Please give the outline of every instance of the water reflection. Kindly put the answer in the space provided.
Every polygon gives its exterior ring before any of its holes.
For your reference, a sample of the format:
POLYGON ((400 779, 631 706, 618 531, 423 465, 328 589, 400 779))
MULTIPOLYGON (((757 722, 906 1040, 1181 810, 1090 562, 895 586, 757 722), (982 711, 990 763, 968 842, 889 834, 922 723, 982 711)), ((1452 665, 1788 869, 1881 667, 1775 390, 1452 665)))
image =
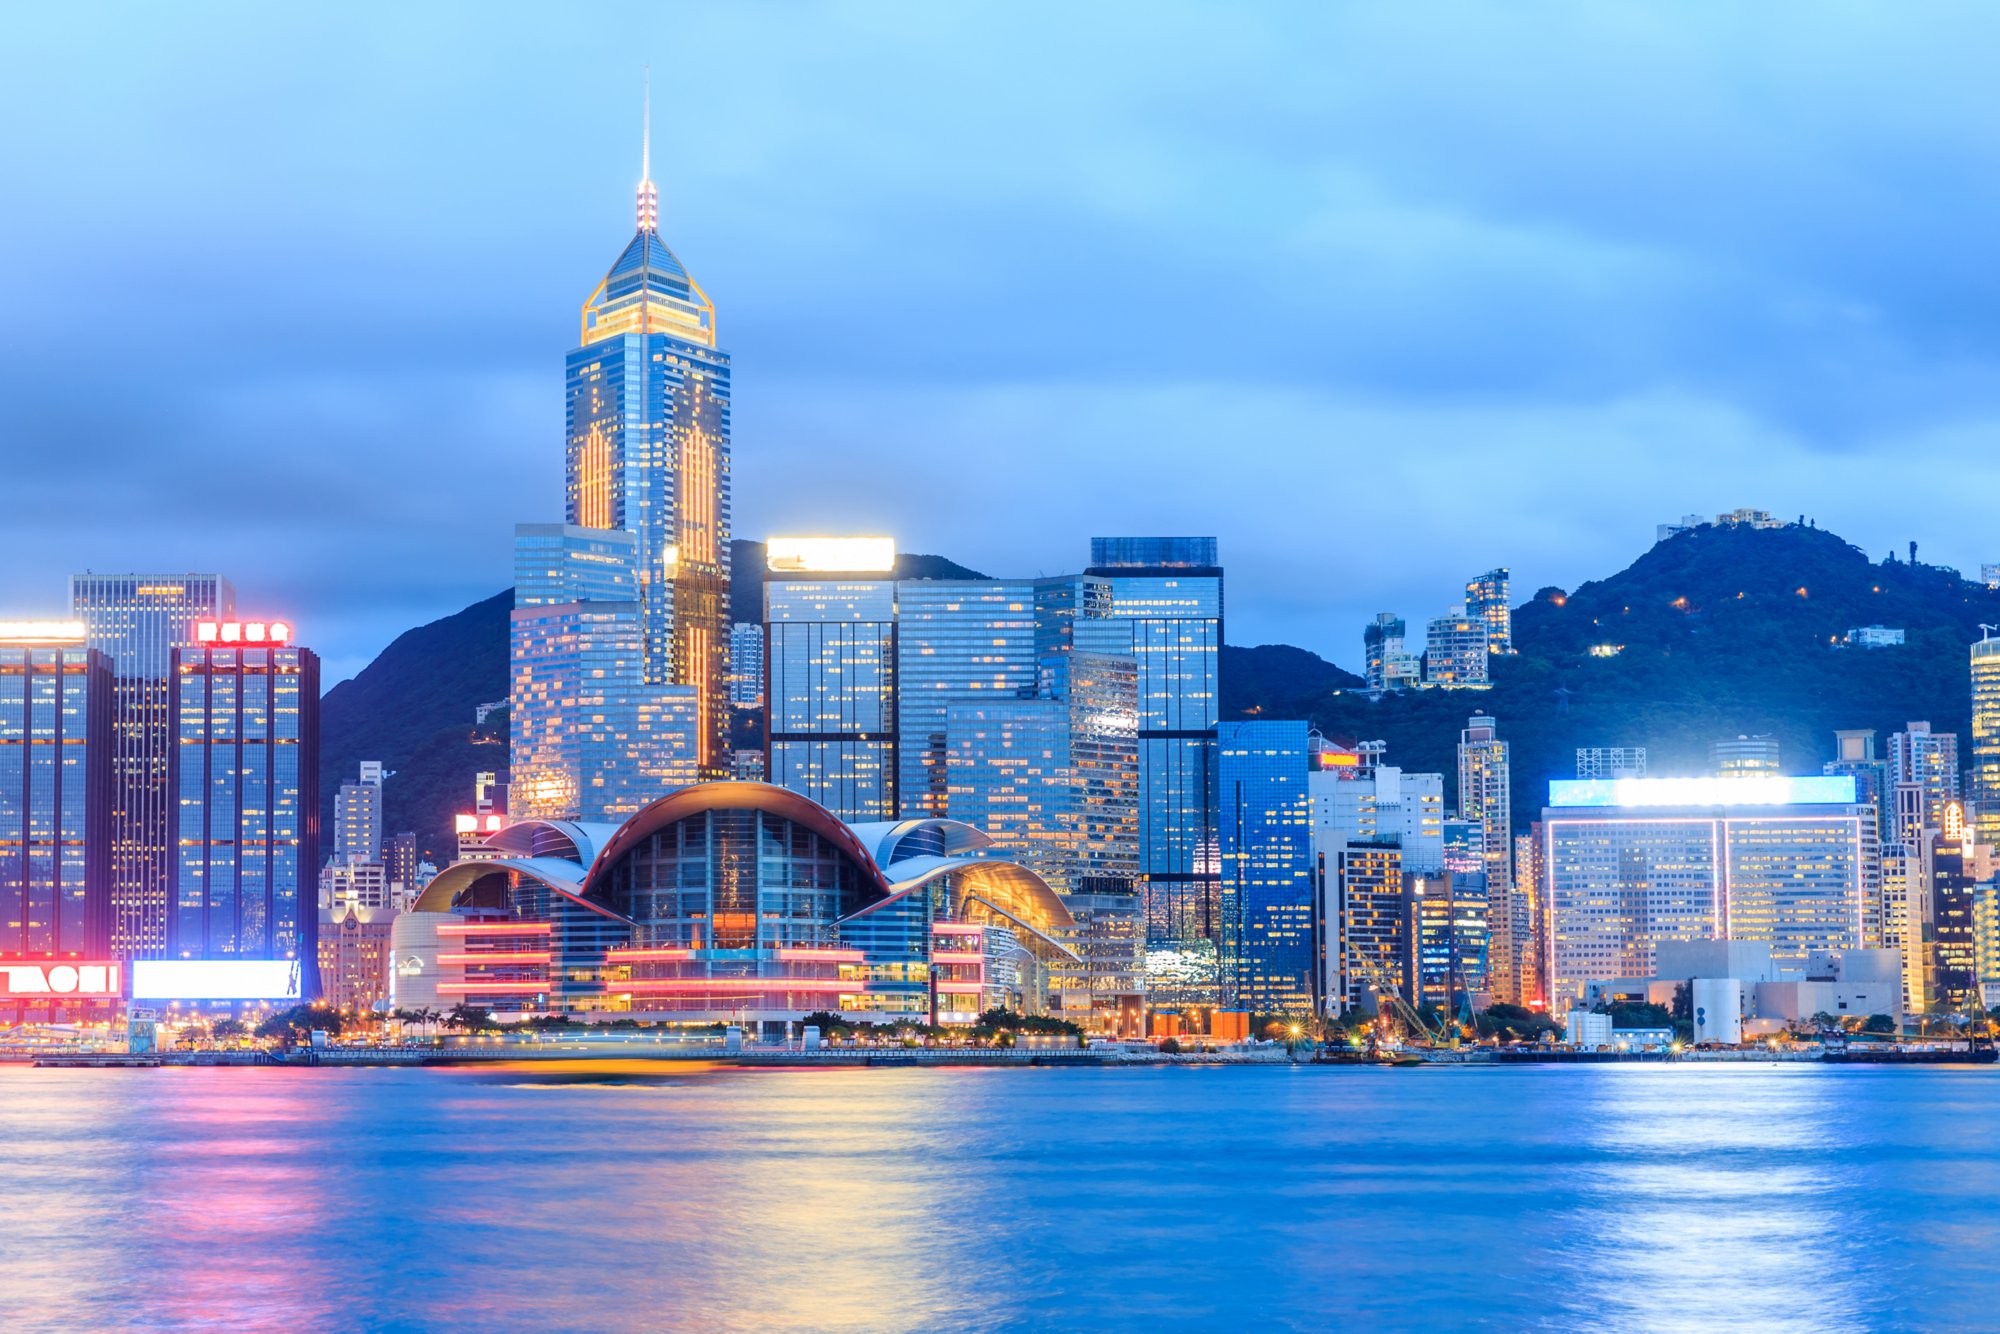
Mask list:
POLYGON ((1851 1248, 1859 1219, 1852 1215, 1846 1155, 1862 1150, 1840 1082, 1810 1067, 1760 1066, 1749 1069, 1616 1067, 1585 1084, 1573 1121, 1595 1151, 1574 1224, 1577 1244, 1564 1255, 1581 1314, 1594 1312, 1611 1327, 1707 1331, 1727 1325, 1812 1330, 1854 1326, 1869 1309, 1870 1296, 1851 1248))
POLYGON ((1667 1329, 1991 1325, 2000 1290, 1982 1264, 2000 1239, 2000 1078, 1989 1071, 1579 1067, 1493 1070, 686 1070, 625 1069, 45 1071, 0 1066, 0 1317, 9 1328, 104 1329, 860 1330, 1317 1328, 1335 1326, 1667 1329))

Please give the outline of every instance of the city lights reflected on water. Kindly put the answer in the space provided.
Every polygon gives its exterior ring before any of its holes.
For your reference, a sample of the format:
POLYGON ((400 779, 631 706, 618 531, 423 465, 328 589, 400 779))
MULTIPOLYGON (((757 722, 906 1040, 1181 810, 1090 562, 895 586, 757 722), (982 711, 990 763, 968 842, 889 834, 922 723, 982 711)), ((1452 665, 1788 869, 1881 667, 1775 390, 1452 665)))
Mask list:
POLYGON ((496 1330, 1149 1328, 1353 1324, 1636 1329, 1990 1325, 2000 1288, 1977 1261, 2000 1243, 2000 1077, 1990 1071, 1659 1067, 1426 1070, 1301 1069, 744 1071, 625 1062, 460 1070, 0 1070, 0 1171, 9 1217, 0 1251, 0 1315, 17 1327, 296 1330, 447 1326, 496 1330))

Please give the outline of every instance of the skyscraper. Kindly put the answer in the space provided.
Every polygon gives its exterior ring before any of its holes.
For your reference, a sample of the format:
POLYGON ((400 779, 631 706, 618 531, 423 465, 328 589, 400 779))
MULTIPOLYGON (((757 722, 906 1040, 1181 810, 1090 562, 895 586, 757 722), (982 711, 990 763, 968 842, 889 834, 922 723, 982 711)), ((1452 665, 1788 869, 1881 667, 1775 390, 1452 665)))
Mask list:
POLYGON ((1480 858, 1485 864, 1490 936, 1487 977, 1498 999, 1518 1004, 1523 994, 1521 955, 1530 945, 1534 929, 1528 907, 1515 892, 1512 862, 1511 777, 1508 743, 1497 738, 1497 721, 1483 714, 1471 716, 1462 734, 1458 750, 1458 815, 1480 826, 1482 835, 1480 858))
POLYGON ((370 863, 381 861, 384 767, 380 761, 362 761, 357 779, 342 783, 336 791, 333 858, 342 863, 370 863))
POLYGON ((697 778, 698 691, 694 687, 651 683, 645 680, 642 605, 633 594, 638 588, 636 538, 631 531, 526 523, 516 527, 515 607, 511 615, 510 804, 515 818, 604 820, 618 818, 697 778))
POLYGON ((1961 797, 1957 734, 1933 732, 1928 721, 1913 721, 1889 737, 1888 774, 1896 810, 1897 834, 1899 841, 1926 842, 1920 831, 1941 828, 1945 804, 1961 797))
POLYGON ((1987 632, 1982 640, 1970 646, 1971 722, 1971 766, 1976 838, 1981 845, 2000 848, 2000 639, 1987 632))
POLYGON ((896 682, 899 778, 896 797, 905 818, 946 815, 948 807, 948 714, 952 703, 1032 697, 1039 681, 1034 580, 903 580, 896 587, 897 623, 896 682))
POLYGON ((194 646, 174 650, 169 694, 174 733, 168 779, 176 800, 175 869, 165 948, 171 958, 299 960, 310 970, 317 959, 318 905, 312 888, 319 857, 319 663, 315 654, 291 642, 289 628, 277 623, 200 622, 194 646))
POLYGON ((86 626, 89 646, 107 655, 113 674, 113 740, 110 851, 111 950, 121 958, 158 958, 164 953, 172 863, 174 799, 166 777, 173 733, 168 707, 170 663, 174 649, 193 645, 197 622, 230 620, 235 614, 235 593, 229 581, 215 574, 107 575, 84 574, 70 579, 71 613, 86 626))
POLYGON ((890 821, 898 816, 897 613, 894 543, 888 539, 772 539, 768 546, 763 634, 769 642, 760 656, 767 677, 759 692, 765 701, 765 771, 768 781, 813 799, 845 821, 890 821))
POLYGON ((1295 1013, 1319 1008, 1315 974, 1319 938, 1307 723, 1300 721, 1260 721, 1223 723, 1219 729, 1221 903, 1223 924, 1221 947, 1226 986, 1233 981, 1232 1005, 1260 1012, 1295 1013))
POLYGON ((714 306, 658 234, 658 195, 650 175, 650 119, 648 114, 637 200, 637 232, 583 305, 580 344, 566 358, 566 522, 582 528, 626 530, 636 537, 636 587, 643 680, 648 685, 678 684, 694 689, 699 764, 705 776, 726 777, 728 758, 730 515, 730 358, 717 346, 714 306))
POLYGON ((1149 942, 1176 946, 1216 940, 1221 922, 1218 910, 1216 733, 1220 699, 1220 651, 1223 640, 1223 578, 1215 538, 1196 537, 1093 538, 1088 576, 1104 579, 1110 590, 1109 615, 1130 630, 1130 651, 1138 662, 1139 710, 1141 865, 1149 942))
POLYGON ((962 700, 949 705, 947 723, 948 814, 985 831, 1014 859, 1036 871, 1060 893, 1133 894, 1139 870, 1139 839, 1136 663, 1129 657, 1076 652, 1047 660, 1041 695, 1029 699, 962 700))
POLYGON ((82 622, 0 622, 0 961, 107 960, 112 946, 110 861, 113 793, 114 689, 109 657, 88 643, 82 622))
POLYGON ((1511 654, 1513 650, 1511 631, 1511 610, 1509 598, 1510 570, 1505 567, 1496 567, 1468 582, 1466 586, 1466 613, 1485 627, 1489 651, 1494 654, 1511 654))

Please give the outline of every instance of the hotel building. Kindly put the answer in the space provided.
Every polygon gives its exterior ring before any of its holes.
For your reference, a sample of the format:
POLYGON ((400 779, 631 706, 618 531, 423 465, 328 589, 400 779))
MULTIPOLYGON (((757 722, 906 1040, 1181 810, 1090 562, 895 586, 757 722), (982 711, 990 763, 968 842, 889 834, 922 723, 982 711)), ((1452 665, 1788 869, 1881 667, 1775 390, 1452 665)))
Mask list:
POLYGON ((64 1001, 116 995, 116 966, 110 965, 112 940, 110 853, 114 788, 115 699, 111 662, 88 643, 86 625, 75 621, 0 622, 0 1015, 14 1020, 74 1015, 64 1001), (88 975, 74 964, 91 963, 88 975))
POLYGON ((1547 979, 1551 1006, 1581 999, 1589 982, 1657 975, 1653 950, 1661 942, 1716 938, 1766 942, 1782 975, 1799 975, 1811 951, 1858 948, 1863 940, 1863 826, 1873 812, 1855 802, 1854 782, 1846 776, 1554 781, 1541 823, 1547 918, 1547 979))
POLYGON ((71 615, 85 626, 88 645, 106 655, 113 673, 113 741, 110 852, 111 949, 119 958, 158 958, 164 954, 172 867, 174 797, 167 783, 173 731, 168 707, 170 671, 174 649, 193 645, 197 622, 233 620, 236 596, 229 580, 213 574, 82 575, 70 578, 71 615))
POLYGON ((315 888, 319 856, 319 659, 295 643, 285 622, 206 622, 197 624, 194 645, 173 651, 169 708, 174 727, 168 782, 176 801, 174 874, 166 940, 167 957, 175 959, 317 961, 318 904, 315 888))

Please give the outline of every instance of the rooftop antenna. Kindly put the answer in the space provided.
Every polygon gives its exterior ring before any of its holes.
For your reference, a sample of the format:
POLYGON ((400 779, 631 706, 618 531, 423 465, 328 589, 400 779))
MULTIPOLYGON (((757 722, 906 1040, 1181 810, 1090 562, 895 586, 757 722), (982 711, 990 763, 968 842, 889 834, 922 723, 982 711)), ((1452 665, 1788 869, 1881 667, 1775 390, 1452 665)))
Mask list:
POLYGON ((637 194, 638 227, 642 231, 656 231, 658 218, 657 192, 650 174, 650 64, 645 67, 642 122, 642 172, 637 194))
POLYGON ((1993 633, 1996 629, 2000 629, 2000 626, 1984 623, 1979 623, 1978 627, 1982 630, 1982 642, 1989 642, 1993 637, 1993 633))

